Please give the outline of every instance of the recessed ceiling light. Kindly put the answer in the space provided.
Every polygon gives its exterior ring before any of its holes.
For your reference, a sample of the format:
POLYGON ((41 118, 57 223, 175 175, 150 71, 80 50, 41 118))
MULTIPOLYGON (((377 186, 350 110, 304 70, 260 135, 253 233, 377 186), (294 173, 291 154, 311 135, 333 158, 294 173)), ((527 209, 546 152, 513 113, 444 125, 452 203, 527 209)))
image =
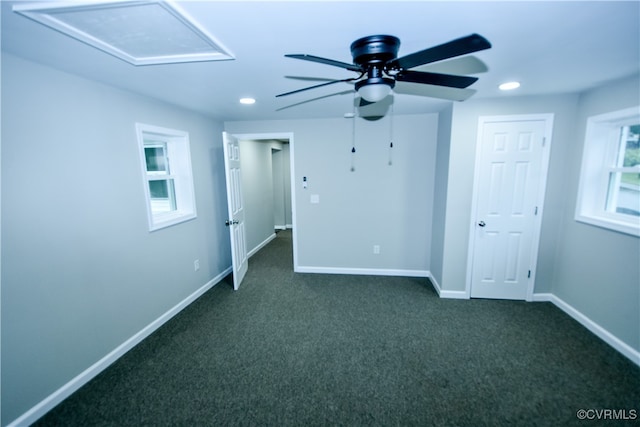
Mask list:
POLYGON ((502 90, 506 91, 507 90, 511 90, 516 89, 520 87, 520 83, 516 81, 511 81, 513 82, 506 82, 502 84, 499 85, 499 89, 502 90))
POLYGON ((249 98, 247 97, 245 98, 241 98, 239 102, 242 104, 249 105, 253 104, 257 101, 253 98, 249 98))

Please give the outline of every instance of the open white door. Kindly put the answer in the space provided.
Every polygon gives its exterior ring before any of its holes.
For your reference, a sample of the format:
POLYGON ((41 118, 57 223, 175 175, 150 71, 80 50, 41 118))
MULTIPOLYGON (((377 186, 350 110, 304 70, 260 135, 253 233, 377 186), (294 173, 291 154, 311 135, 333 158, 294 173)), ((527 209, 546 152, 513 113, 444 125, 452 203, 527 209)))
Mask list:
POLYGON ((544 116, 480 118, 473 214, 474 223, 470 240, 471 269, 470 274, 470 297, 530 300, 532 296, 547 169, 552 118, 544 116))
POLYGON ((223 132, 223 138, 228 210, 228 220, 224 223, 230 228, 230 236, 232 255, 233 279, 234 290, 238 289, 248 269, 248 259, 246 245, 244 207, 242 194, 241 179, 240 152, 238 140, 227 132, 223 132))

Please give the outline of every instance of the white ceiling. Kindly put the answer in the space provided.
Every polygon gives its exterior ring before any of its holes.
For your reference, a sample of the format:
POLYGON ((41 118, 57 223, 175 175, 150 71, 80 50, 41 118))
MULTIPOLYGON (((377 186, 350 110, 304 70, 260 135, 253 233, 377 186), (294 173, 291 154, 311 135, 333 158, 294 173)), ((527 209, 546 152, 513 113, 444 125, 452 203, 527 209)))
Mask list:
MULTIPOLYGON (((531 2, 443 1, 320 1, 181 1, 174 3, 235 55, 235 60, 162 65, 135 66, 26 18, 12 11, 13 2, 2 2, 2 50, 79 75, 195 110, 222 120, 265 120, 299 118, 340 117, 352 110, 353 100, 352 84, 341 83, 280 98, 274 95, 323 82, 316 80, 291 79, 285 76, 340 79, 356 77, 356 73, 327 65, 287 58, 283 55, 304 53, 351 63, 350 45, 356 38, 376 34, 390 34, 401 38, 400 56, 474 33, 480 33, 492 43, 494 48, 474 54, 489 68, 471 88, 478 90, 473 98, 483 98, 577 92, 640 71, 640 2, 636 1, 535 1, 531 2), (508 80, 520 80, 521 89, 501 94, 496 85, 508 80), (249 106, 238 104, 239 97, 256 97, 257 103, 249 106)), ((421 96, 402 93, 394 96, 394 111, 401 114, 437 111, 449 102, 421 96)), ((412 84, 408 91, 419 93, 420 85, 412 84)))

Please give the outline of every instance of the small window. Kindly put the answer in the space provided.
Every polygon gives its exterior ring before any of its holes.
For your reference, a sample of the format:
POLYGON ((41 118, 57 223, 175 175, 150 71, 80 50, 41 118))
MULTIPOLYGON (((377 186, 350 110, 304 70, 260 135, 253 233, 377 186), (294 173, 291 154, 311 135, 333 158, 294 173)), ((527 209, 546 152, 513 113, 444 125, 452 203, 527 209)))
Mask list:
POLYGON ((196 214, 190 156, 189 137, 186 132, 141 124, 136 124, 137 133, 144 176, 144 186, 147 203, 149 226, 150 231, 155 230, 195 218, 196 214))
POLYGON ((588 118, 580 182, 579 195, 576 213, 576 220, 634 235, 640 236, 640 109, 637 107, 588 118))

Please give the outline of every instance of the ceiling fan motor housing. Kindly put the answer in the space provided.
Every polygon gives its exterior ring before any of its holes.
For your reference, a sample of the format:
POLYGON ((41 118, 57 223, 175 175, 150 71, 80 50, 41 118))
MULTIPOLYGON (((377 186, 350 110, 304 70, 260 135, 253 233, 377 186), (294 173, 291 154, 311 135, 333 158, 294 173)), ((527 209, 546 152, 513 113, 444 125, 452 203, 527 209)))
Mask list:
POLYGON ((388 35, 374 35, 361 38, 353 42, 350 47, 354 63, 363 67, 367 74, 367 79, 356 82, 355 87, 357 92, 363 85, 378 84, 385 84, 393 88, 396 80, 384 77, 385 65, 389 60, 396 59, 400 44, 400 40, 397 37, 388 35))
POLYGON ((361 38, 353 42, 350 47, 354 63, 360 65, 365 66, 371 64, 381 63, 383 64, 388 61, 397 57, 398 50, 400 45, 400 41, 397 37, 388 35, 374 35, 361 38))

